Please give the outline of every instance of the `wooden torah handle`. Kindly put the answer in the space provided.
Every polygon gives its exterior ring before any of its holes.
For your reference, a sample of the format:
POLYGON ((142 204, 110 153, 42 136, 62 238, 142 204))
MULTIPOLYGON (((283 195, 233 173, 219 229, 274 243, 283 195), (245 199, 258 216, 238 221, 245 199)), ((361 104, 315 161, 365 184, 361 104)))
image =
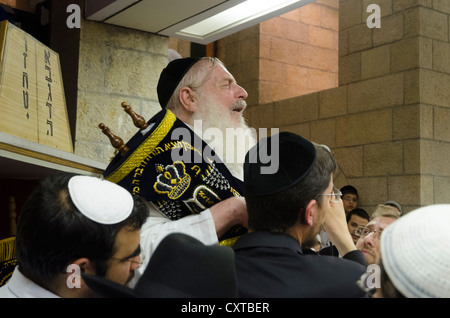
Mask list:
POLYGON ((119 137, 113 134, 107 126, 100 122, 99 127, 102 131, 110 140, 112 146, 119 151, 121 155, 125 155, 128 150, 128 148, 125 144, 123 140, 119 137))
POLYGON ((132 119, 135 126, 141 130, 147 129, 148 125, 144 118, 140 115, 134 112, 130 105, 129 106, 126 102, 122 102, 122 104, 121 104, 125 111, 129 114, 132 119))

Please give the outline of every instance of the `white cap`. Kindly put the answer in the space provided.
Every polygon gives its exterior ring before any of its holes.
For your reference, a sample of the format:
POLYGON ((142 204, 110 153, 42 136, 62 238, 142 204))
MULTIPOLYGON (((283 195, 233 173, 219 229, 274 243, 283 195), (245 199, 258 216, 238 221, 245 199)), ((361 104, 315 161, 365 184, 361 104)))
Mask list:
POLYGON ((450 204, 439 204, 419 208, 401 217, 384 230, 381 239, 381 259, 386 272, 395 287, 406 297, 418 298, 427 297, 450 297, 450 204))
POLYGON ((70 179, 68 185, 69 194, 74 204, 80 212, 93 221, 103 224, 116 224, 126 219, 131 214, 134 204, 132 196, 129 192, 120 186, 109 181, 90 176, 75 176, 70 179))

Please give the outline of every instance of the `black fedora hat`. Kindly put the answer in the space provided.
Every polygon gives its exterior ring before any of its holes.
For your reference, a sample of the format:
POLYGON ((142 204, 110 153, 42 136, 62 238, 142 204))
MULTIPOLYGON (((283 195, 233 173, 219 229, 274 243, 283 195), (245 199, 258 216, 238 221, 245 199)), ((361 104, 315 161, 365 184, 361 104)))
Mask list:
POLYGON ((163 239, 151 257, 143 275, 139 280, 134 289, 119 284, 104 278, 83 273, 82 277, 90 288, 101 296, 109 298, 231 298, 237 296, 237 287, 234 260, 234 252, 230 247, 217 245, 207 246, 191 236, 180 233, 171 233, 163 239))
POLYGON ((275 194, 293 186, 302 180, 308 173, 314 165, 316 158, 316 150, 313 143, 299 135, 289 132, 283 132, 261 139, 258 144, 252 147, 246 155, 244 165, 244 183, 245 193, 257 196, 275 194), (264 173, 264 168, 273 164, 277 161, 277 169, 268 173, 264 173), (268 155, 270 153, 271 157, 270 161, 266 160, 264 154, 268 155))

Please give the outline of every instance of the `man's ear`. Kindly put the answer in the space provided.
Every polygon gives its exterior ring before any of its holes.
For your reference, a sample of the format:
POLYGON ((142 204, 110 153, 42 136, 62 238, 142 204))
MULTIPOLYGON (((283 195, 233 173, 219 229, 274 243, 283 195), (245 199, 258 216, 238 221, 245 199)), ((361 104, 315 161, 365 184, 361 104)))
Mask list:
POLYGON ((308 226, 312 226, 316 217, 317 209, 317 201, 315 200, 311 200, 308 204, 305 210, 305 222, 306 222, 308 226))
POLYGON ((69 290, 77 291, 77 289, 84 288, 86 287, 84 281, 81 276, 81 273, 86 273, 90 274, 95 275, 95 271, 91 264, 88 258, 79 258, 67 266, 66 275, 66 284, 69 290))
POLYGON ((183 107, 183 109, 187 111, 192 113, 192 112, 196 111, 196 103, 195 103, 197 99, 196 95, 194 91, 188 87, 185 86, 180 89, 179 94, 179 98, 180 102, 183 107))

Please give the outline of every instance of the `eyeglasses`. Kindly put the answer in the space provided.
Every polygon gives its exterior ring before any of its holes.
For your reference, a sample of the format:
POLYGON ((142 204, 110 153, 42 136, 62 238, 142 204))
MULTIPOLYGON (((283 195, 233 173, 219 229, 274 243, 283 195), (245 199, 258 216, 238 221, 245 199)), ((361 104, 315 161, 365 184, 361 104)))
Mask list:
POLYGON ((354 203, 358 202, 358 199, 356 198, 354 198, 343 196, 342 200, 349 202, 354 202, 354 203))
POLYGON ((373 237, 376 238, 380 239, 380 238, 382 231, 378 231, 372 230, 368 228, 363 226, 356 227, 355 234, 360 237, 365 237, 371 234, 372 233, 374 233, 373 237))
POLYGON ((145 254, 139 254, 139 261, 138 261, 134 259, 138 256, 134 256, 127 259, 124 259, 112 257, 110 258, 116 260, 123 262, 127 261, 132 263, 135 264, 139 264, 137 265, 142 266, 145 262, 145 254))
POLYGON ((329 194, 320 194, 323 196, 330 196, 332 201, 337 202, 338 202, 342 195, 341 191, 338 189, 334 187, 333 188, 333 192, 329 194))

